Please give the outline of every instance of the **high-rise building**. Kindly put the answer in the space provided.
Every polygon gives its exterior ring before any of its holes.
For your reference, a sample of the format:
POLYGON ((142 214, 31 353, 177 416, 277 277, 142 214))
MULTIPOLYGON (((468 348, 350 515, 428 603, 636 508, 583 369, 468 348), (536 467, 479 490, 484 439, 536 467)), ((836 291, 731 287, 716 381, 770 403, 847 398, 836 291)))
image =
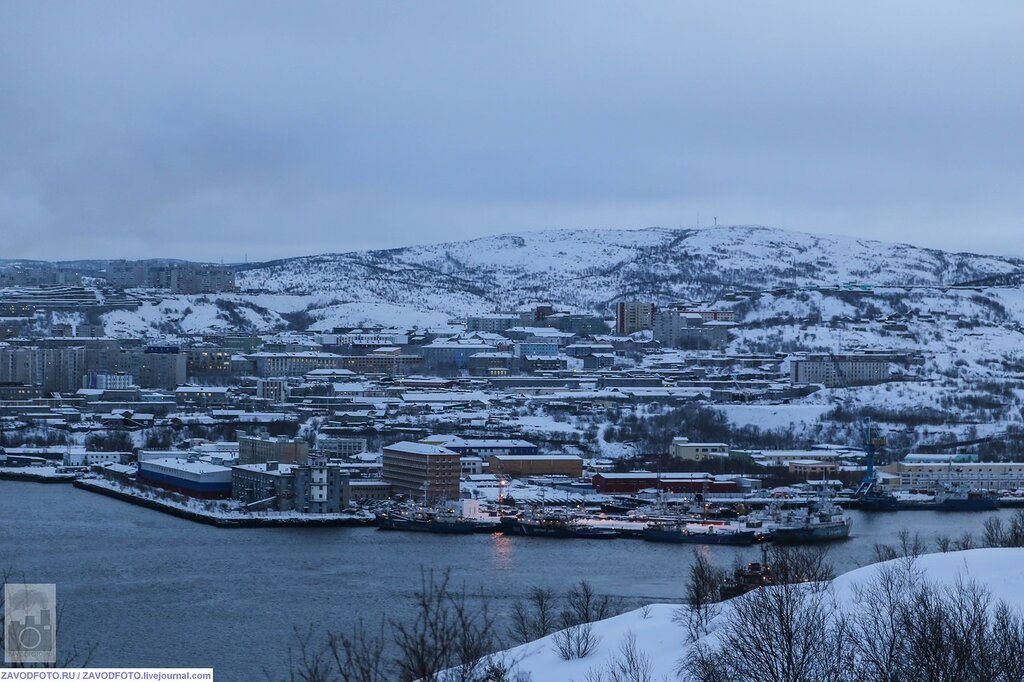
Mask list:
POLYGON ((639 331, 652 329, 656 307, 654 303, 639 301, 621 301, 616 304, 616 335, 625 336, 639 331))

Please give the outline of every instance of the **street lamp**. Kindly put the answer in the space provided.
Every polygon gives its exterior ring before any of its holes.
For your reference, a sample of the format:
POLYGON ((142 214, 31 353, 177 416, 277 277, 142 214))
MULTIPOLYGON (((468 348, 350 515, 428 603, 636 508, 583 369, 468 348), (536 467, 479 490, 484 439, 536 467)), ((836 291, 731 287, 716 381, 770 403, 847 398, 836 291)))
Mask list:
POLYGON ((509 481, 503 477, 498 479, 499 492, 498 499, 498 505, 499 517, 502 512, 504 490, 509 481))

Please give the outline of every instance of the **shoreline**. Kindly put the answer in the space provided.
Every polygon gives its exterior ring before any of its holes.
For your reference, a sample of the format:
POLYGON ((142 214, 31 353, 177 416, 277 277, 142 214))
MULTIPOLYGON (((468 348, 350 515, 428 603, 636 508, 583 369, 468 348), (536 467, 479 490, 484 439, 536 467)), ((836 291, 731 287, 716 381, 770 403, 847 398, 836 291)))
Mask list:
POLYGON ((220 528, 313 527, 363 527, 376 525, 373 518, 347 517, 339 517, 335 515, 324 515, 328 518, 318 518, 311 516, 270 517, 248 516, 226 516, 187 509, 175 504, 161 501, 123 490, 109 487, 87 479, 78 479, 73 482, 73 487, 109 497, 191 521, 220 528))
POLYGON ((58 483, 62 484, 73 483, 80 477, 76 474, 57 474, 45 475, 37 473, 19 471, 8 469, 0 469, 0 480, 22 481, 51 484, 58 483))

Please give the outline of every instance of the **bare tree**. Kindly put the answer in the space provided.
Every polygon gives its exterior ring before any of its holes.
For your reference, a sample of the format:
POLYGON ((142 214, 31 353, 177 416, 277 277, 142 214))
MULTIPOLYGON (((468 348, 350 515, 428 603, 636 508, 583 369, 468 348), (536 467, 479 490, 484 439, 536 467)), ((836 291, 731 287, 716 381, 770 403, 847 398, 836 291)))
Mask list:
POLYGON ((984 530, 982 538, 982 544, 987 547, 1024 547, 1024 510, 1018 510, 1006 523, 999 517, 993 517, 986 520, 984 524, 984 530))
POLYGON ((1008 682, 1012 680, 1024 680, 1024 621, 1019 612, 1012 609, 1006 604, 1002 602, 995 607, 990 633, 990 643, 991 659, 995 665, 999 676, 992 678, 1001 682, 1008 682))
POLYGON ((464 588, 455 591, 450 585, 450 571, 446 570, 439 574, 429 571, 423 572, 420 589, 416 594, 416 617, 409 621, 396 619, 390 621, 398 654, 394 661, 393 671, 400 680, 468 682, 480 679, 483 670, 492 665, 491 654, 501 648, 495 620, 483 598, 480 606, 472 606, 464 588))
POLYGON ((688 635, 692 642, 707 634, 709 622, 720 612, 718 604, 725 573, 711 564, 704 552, 694 550, 694 561, 690 569, 684 593, 685 605, 676 611, 675 620, 686 626, 688 635))
POLYGON ((874 557, 876 562, 882 562, 903 557, 919 557, 927 551, 927 544, 923 541, 918 533, 911 534, 907 529, 903 529, 898 533, 899 543, 895 545, 875 544, 874 549, 874 557))
POLYGON ((852 663, 849 652, 847 626, 826 583, 788 583, 761 587, 730 602, 731 610, 717 634, 718 643, 714 647, 698 646, 689 658, 681 661, 677 671, 681 676, 687 674, 701 682, 841 682, 852 663))
POLYGON ((859 662, 859 672, 864 679, 876 682, 897 682, 902 679, 901 667, 905 644, 902 614, 907 597, 919 587, 922 578, 912 557, 904 561, 881 565, 875 577, 866 584, 854 588, 855 609, 851 624, 852 643, 859 662))
POLYGON ((584 580, 571 587, 565 596, 565 606, 562 611, 561 616, 562 626, 593 622, 607 618, 621 611, 622 606, 621 602, 606 595, 598 595, 588 581, 584 580))
POLYGON ((828 555, 826 548, 819 546, 798 547, 790 546, 772 546, 767 553, 767 560, 770 570, 772 583, 783 584, 830 581, 836 576, 831 564, 827 559, 828 555))
POLYGON ((513 605, 511 611, 511 624, 510 629, 512 638, 517 642, 524 643, 544 637, 558 629, 557 602, 554 591, 548 589, 537 587, 530 591, 525 601, 517 600, 513 605))

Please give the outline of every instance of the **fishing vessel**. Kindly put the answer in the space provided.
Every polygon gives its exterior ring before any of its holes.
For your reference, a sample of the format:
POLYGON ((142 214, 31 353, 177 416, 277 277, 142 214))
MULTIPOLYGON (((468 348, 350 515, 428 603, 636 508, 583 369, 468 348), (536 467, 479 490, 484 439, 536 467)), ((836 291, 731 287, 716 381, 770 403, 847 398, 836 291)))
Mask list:
POLYGON ((957 483, 937 481, 933 495, 898 495, 891 492, 878 490, 874 459, 875 455, 875 445, 885 443, 880 439, 871 438, 871 420, 865 420, 867 436, 866 463, 866 474, 855 494, 861 510, 870 511, 926 510, 959 512, 974 511, 990 511, 998 509, 999 501, 997 497, 990 496, 978 490, 969 489, 957 483))
POLYGON ((893 493, 871 491, 861 496, 859 500, 861 511, 871 511, 925 510, 962 512, 971 511, 990 511, 998 509, 999 503, 998 498, 989 496, 980 491, 955 488, 940 485, 931 497, 924 495, 912 495, 900 496, 893 493))
POLYGON ((557 512, 547 512, 539 514, 526 513, 513 517, 509 516, 501 518, 500 527, 502 532, 506 534, 544 537, 565 538, 603 539, 612 539, 619 536, 619 532, 610 528, 597 527, 583 523, 569 514, 557 512))
POLYGON ((378 528, 382 530, 397 530, 419 532, 427 532, 445 534, 468 534, 476 532, 478 524, 472 519, 464 517, 455 510, 442 507, 411 507, 383 513, 377 515, 378 528))
POLYGON ((658 522, 649 524, 643 531, 643 538, 648 541, 670 543, 738 545, 750 545, 757 541, 759 534, 754 530, 747 529, 737 524, 692 523, 681 521, 679 522, 658 522))
POLYGON ((802 513, 798 510, 788 510, 775 520, 771 534, 772 541, 781 544, 802 544, 843 540, 849 537, 852 527, 852 520, 846 516, 842 508, 830 499, 824 497, 817 501, 812 501, 802 513))

